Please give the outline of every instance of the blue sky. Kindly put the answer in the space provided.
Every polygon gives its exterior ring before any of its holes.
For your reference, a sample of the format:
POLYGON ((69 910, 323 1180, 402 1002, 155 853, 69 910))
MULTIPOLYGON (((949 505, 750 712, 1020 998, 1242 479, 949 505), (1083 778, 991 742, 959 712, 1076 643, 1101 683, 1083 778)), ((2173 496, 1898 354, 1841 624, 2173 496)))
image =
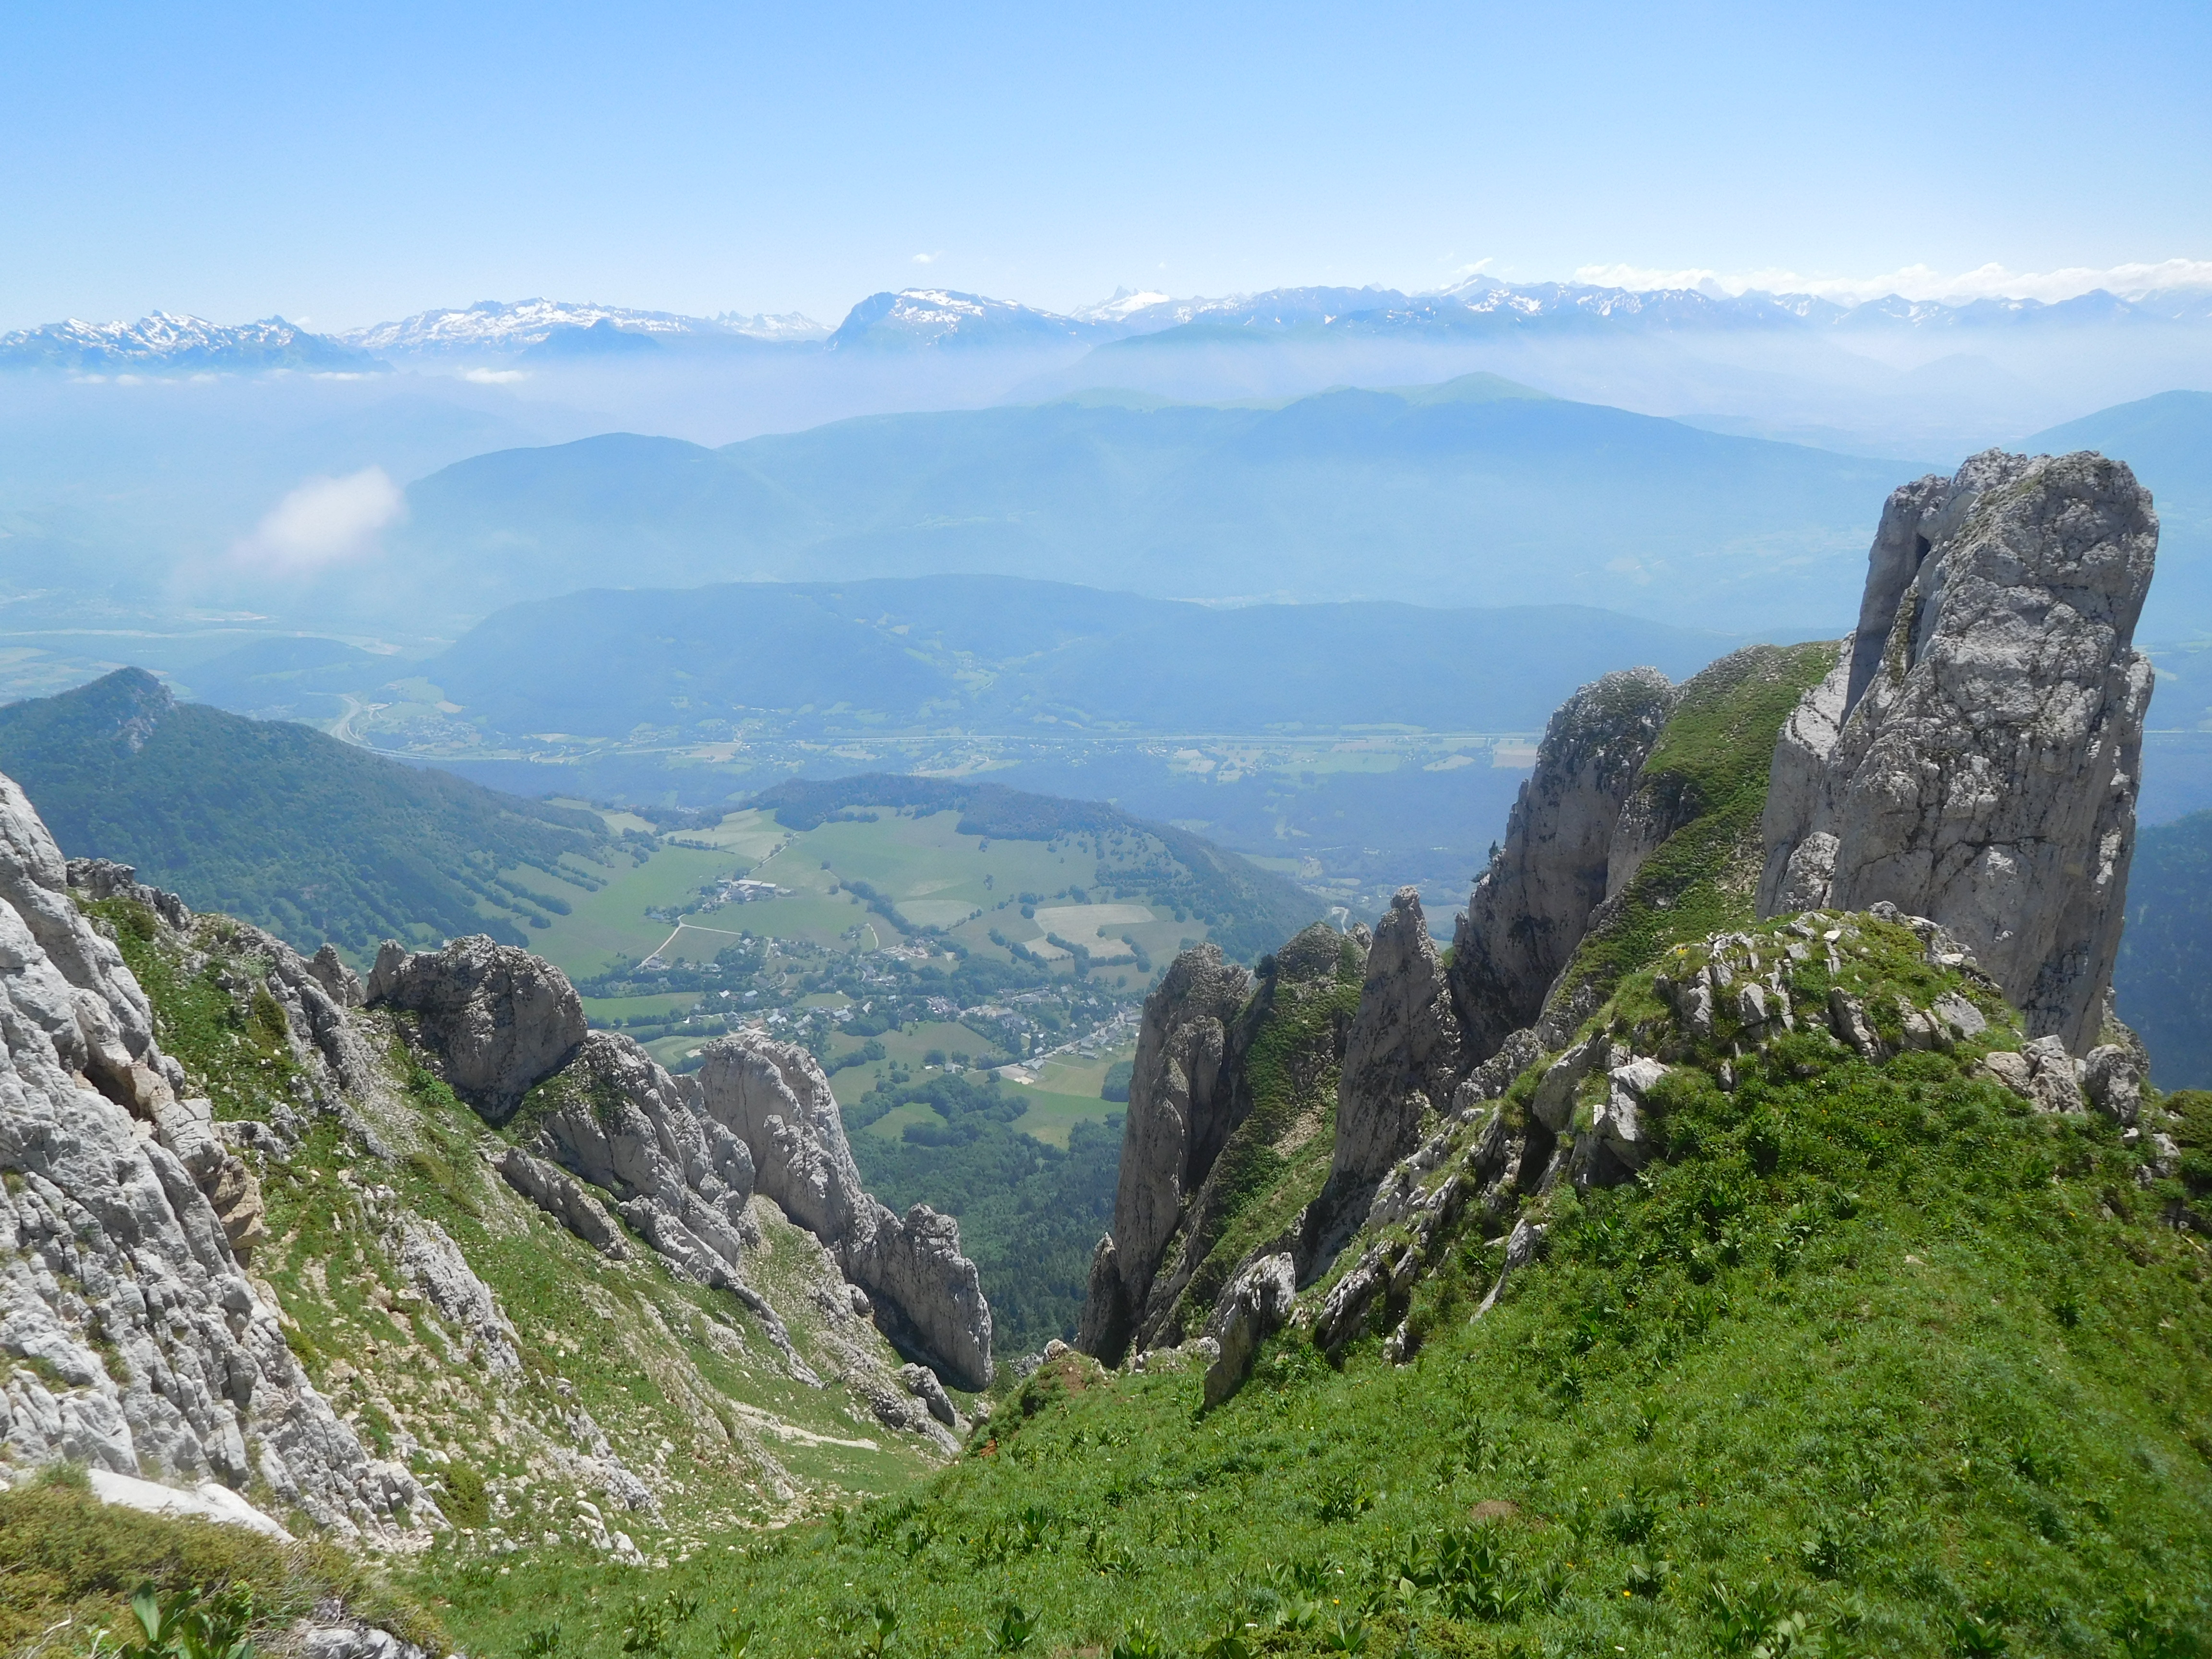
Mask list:
POLYGON ((1588 267, 1863 278, 1919 265, 1943 276, 1994 263, 2018 274, 2212 256, 2212 7, 2148 5, 1243 7, 723 6, 58 7, 8 0, 0 72, 0 328, 171 308, 229 321, 278 312, 333 330, 439 305, 540 294, 699 313, 799 309, 830 321, 878 289, 941 284, 1066 308, 1126 285, 1192 295, 1314 282, 1438 287, 1475 264, 1509 278, 1564 278, 1588 267))

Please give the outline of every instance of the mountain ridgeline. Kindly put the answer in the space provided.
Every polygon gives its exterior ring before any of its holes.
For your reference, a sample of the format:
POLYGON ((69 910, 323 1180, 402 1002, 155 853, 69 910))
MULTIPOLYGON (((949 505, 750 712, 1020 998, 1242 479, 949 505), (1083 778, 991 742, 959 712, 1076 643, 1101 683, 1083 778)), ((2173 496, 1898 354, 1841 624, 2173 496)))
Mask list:
MULTIPOLYGON (((592 590, 511 607, 487 618, 417 671, 492 732, 621 736, 641 726, 690 734, 762 728, 792 733, 948 729, 1035 737, 1042 732, 1279 735, 1395 727, 1460 732, 1533 731, 1568 690, 1625 659, 1650 662, 1686 675, 1728 647, 1727 636, 1575 605, 1438 609, 1386 602, 1212 607, 1006 576, 932 576, 824 584, 723 584, 693 589, 592 590), (599 665, 588 677, 568 669, 578 659, 599 665)), ((328 675, 374 665, 336 656, 299 671, 263 670, 273 696, 284 673, 328 675)), ((210 697, 238 690, 235 671, 210 664, 210 697)))
MULTIPOLYGON (((4 1379, 9 1455, 46 1464, 85 1446, 102 1480, 204 1473, 312 1526, 423 1547, 395 1571, 423 1640, 595 1659, 692 1646, 796 1659, 849 1646, 1115 1653, 2195 1653, 2212 1613, 2212 1096, 2160 1093, 2111 1002, 2149 669, 2132 643, 2158 545, 2148 494, 2114 461, 1988 453, 1889 495, 1850 639, 1737 651, 1678 685, 1649 668, 1605 676, 1564 705, 1445 954, 1408 888, 1370 930, 1307 926, 1245 969, 1211 943, 1178 955, 1148 1000, 1132 1074, 1111 1231, 1096 1248, 1079 1345, 1006 1364, 955 1224, 921 1203, 896 1216, 861 1188, 826 1079, 808 1054, 752 1033, 714 1040, 688 1079, 585 1021, 574 988, 547 963, 478 938, 425 953, 386 945, 368 982, 92 864, 63 862, 20 795, 0 815, 0 923, 21 921, 9 1057, 30 1085, 0 1103, 6 1220, 46 1271, 0 1276, 27 1364, 4 1379), (737 1541, 737 1525, 804 1516, 800 1458, 822 1473, 817 1521, 737 1541), (186 1255, 153 1320, 131 1273, 186 1255), (225 1405, 194 1378, 253 1376, 247 1405, 225 1405)), ((323 1606, 292 1632, 315 1653, 393 1650, 323 1606)), ((777 806, 801 823, 841 811, 838 791, 796 785, 777 806)), ((960 811, 1016 826, 1032 808, 975 793, 960 811)))
POLYGON ((422 941, 482 932, 518 945, 536 906, 499 873, 521 866, 550 870, 565 855, 599 856, 610 837, 596 816, 500 793, 445 773, 390 762, 295 723, 253 720, 206 706, 180 703, 150 674, 128 668, 60 696, 0 707, 0 769, 32 792, 65 853, 125 861, 192 905, 235 914, 307 950, 329 940, 360 954, 389 936, 422 941))
POLYGON ((672 587, 726 579, 841 580, 952 571, 1116 585, 1163 598, 1328 599, 1387 597, 1437 605, 1607 604, 1680 625, 1731 629, 1821 622, 1863 532, 1864 503, 1899 465, 1700 430, 1676 422, 1544 396, 1488 374, 1401 392, 1338 389, 1274 406, 1228 407, 1089 396, 1025 407, 863 417, 711 449, 672 439, 613 434, 566 445, 487 454, 439 471, 409 489, 409 523, 376 562, 331 574, 297 595, 303 611, 471 623, 507 605, 605 583, 617 549, 626 582, 672 587))

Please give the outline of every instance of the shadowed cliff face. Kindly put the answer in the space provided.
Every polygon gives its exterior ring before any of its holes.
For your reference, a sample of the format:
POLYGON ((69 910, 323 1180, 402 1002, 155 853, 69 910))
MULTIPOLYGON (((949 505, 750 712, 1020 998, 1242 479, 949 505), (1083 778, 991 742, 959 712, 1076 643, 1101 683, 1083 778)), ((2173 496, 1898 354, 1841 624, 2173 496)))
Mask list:
POLYGON ((1505 842, 1477 884, 1455 932, 1450 981, 1453 999, 1476 1059, 1487 1058, 1511 1031, 1534 1024, 1551 985, 1571 958, 1594 910, 1609 894, 1613 835, 1620 813, 1672 705, 1674 690, 1656 669, 1617 672, 1581 689, 1551 718, 1536 762, 1510 817, 1505 842))

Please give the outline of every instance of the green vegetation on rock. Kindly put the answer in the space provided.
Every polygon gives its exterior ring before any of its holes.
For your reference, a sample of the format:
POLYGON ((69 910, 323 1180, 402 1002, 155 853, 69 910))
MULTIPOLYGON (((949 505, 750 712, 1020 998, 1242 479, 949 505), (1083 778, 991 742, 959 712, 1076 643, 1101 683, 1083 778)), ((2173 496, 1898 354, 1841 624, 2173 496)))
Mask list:
POLYGON ((392 1589, 379 1568, 331 1544, 312 1540, 288 1544, 233 1526, 152 1515, 100 1503, 82 1467, 62 1464, 12 1491, 0 1489, 0 1650, 11 1654, 83 1652, 103 1629, 117 1642, 137 1635, 128 1601, 148 1583, 171 1605, 199 1589, 214 1593, 230 1588, 251 1593, 251 1609, 242 1609, 246 1632, 267 1642, 321 1604, 342 1601, 350 1613, 422 1645, 442 1649, 446 1639, 435 1620, 410 1597, 392 1589))
POLYGON ((1787 647, 1754 647, 1727 657, 1685 683, 1622 816, 1662 827, 1666 836, 1620 892, 1598 912, 1554 994, 1572 995, 1579 988, 1602 998, 1626 972, 1651 961, 1666 945, 1744 924, 1753 919, 1763 854, 1761 825, 1777 734, 1800 698, 1834 666, 1836 646, 1824 641, 1787 647))
MULTIPOLYGON (((1548 1259, 1507 1276, 1494 1307, 1470 1316, 1498 1280, 1511 1217, 1471 1211, 1434 1240, 1411 1302, 1407 1363, 1392 1365, 1372 1334, 1326 1362, 1296 1323, 1268 1341, 1244 1390, 1204 1413, 1196 1369, 1108 1374, 1076 1355, 1048 1364, 975 1432, 966 1460, 910 1492, 650 1576, 546 1552, 477 1585, 437 1583, 459 1638, 483 1646, 558 1618, 564 1653, 614 1656, 633 1594, 739 1608, 756 1655, 845 1651, 877 1627, 875 1604, 895 1607, 898 1643, 915 1653, 987 1650, 1017 1614, 1037 1651, 1290 1654, 2191 1654, 2212 1613, 2212 1263, 2165 1219, 2181 1183, 2140 1180, 2137 1153, 2100 1115, 2041 1115, 1978 1068, 1978 1053, 2020 1041, 2004 1016, 1976 1042, 1870 1061, 1811 1030, 1731 1056, 1724 1038, 1676 1046, 1649 1118, 1660 1156, 1632 1182, 1581 1194, 1563 1184, 1521 1212, 1547 1227, 1548 1259)), ((1753 931, 1807 1000, 1847 985, 1871 1007, 1950 992, 2003 1016, 1978 981, 1927 964, 1905 928, 1838 916, 1840 963, 1788 957, 1778 924, 1753 931)), ((1629 974, 1586 1028, 1649 1035, 1666 1017, 1650 968, 1629 974)), ((2192 1157, 2209 1124, 2191 1109, 2172 1121, 2192 1157)))

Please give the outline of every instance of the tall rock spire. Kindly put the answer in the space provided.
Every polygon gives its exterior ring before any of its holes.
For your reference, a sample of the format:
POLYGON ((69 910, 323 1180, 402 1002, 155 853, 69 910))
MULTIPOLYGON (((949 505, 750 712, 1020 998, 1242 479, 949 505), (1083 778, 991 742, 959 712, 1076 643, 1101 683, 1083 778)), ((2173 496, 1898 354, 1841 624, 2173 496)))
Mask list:
POLYGON ((1802 701, 1778 743, 1765 817, 1760 915, 1821 906, 1858 909, 1883 900, 1942 923, 1966 945, 2027 1016, 2034 1036, 2057 1036, 2078 1055, 2096 1043, 2122 924, 2151 669, 2131 640, 2154 569, 2159 528, 2149 496, 2124 465, 2090 453, 2029 459, 1991 451, 1971 459, 1952 480, 1923 479, 1893 494, 1874 546, 1859 632, 1832 675, 1802 701))

